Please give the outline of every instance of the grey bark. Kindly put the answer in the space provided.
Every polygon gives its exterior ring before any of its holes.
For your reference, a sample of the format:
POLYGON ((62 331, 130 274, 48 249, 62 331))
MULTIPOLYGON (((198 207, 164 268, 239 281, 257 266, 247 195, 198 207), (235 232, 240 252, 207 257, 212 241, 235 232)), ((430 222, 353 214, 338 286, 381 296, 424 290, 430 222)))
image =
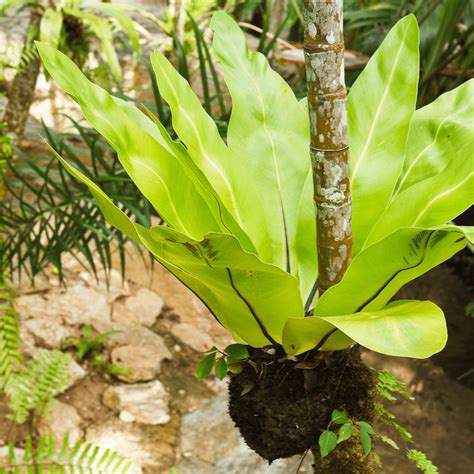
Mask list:
POLYGON ((311 139, 310 152, 312 161, 314 188, 314 202, 316 210, 317 241, 319 273, 319 289, 321 293, 340 281, 350 262, 352 253, 351 202, 349 167, 349 150, 347 132, 347 98, 344 77, 344 44, 342 20, 343 0, 305 0, 303 10, 305 29, 304 45, 308 90, 308 105, 310 120, 311 139))
MULTIPOLYGON (((344 78, 344 45, 342 16, 343 12, 343 0, 304 0, 303 11, 305 35, 304 40, 305 59, 308 89, 308 105, 311 135, 310 153, 312 162, 314 190, 314 202, 316 210, 317 243, 319 272, 318 283, 320 294, 341 280, 350 262, 352 253, 351 202, 349 160, 349 148, 347 132, 347 97, 344 78)), ((313 467, 315 474, 367 474, 373 472, 370 462, 363 454, 360 444, 354 437, 338 446, 332 453, 322 460, 317 449, 313 451, 315 461, 313 467)))
MULTIPOLYGON (((40 69, 40 60, 38 55, 34 55, 25 66, 20 65, 18 70, 9 87, 8 94, 8 100, 3 119, 6 131, 12 138, 13 142, 19 142, 23 137, 30 108, 34 99, 36 85, 40 69)), ((31 14, 23 52, 24 53, 31 49, 32 46, 27 39, 34 37, 38 32, 41 19, 41 14, 34 9, 31 14)))

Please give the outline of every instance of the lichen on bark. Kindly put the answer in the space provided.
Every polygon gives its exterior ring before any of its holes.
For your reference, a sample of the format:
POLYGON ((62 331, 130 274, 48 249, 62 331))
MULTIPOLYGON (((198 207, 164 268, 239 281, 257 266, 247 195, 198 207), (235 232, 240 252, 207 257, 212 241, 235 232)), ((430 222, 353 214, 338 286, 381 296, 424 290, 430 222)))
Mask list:
POLYGON ((340 281, 350 262, 352 252, 351 201, 349 169, 349 151, 347 135, 347 98, 344 79, 344 46, 342 22, 342 0, 305 0, 303 12, 305 27, 304 47, 308 89, 308 105, 310 121, 311 139, 310 152, 312 161, 316 215, 319 272, 318 285, 320 293, 340 281))

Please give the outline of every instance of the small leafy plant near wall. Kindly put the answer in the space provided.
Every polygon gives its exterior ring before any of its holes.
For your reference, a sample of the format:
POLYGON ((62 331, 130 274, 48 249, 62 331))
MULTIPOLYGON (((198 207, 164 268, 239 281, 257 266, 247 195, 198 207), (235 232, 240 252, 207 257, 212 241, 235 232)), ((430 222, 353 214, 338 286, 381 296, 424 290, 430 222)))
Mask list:
MULTIPOLYGON (((202 299, 217 319, 248 352, 247 363, 230 381, 230 413, 250 447, 270 461, 317 448, 318 433, 327 428, 334 410, 345 410, 353 419, 370 423, 374 415, 375 380, 372 372, 360 360, 355 343, 386 355, 425 358, 441 350, 447 341, 446 325, 442 310, 430 301, 390 301, 401 287, 452 256, 474 238, 474 229, 447 224, 472 204, 473 170, 465 152, 474 146, 469 107, 474 88, 472 80, 415 111, 419 67, 418 26, 412 15, 397 23, 351 89, 348 99, 353 221, 353 260, 339 283, 319 293, 311 164, 308 149, 310 130, 306 102, 299 103, 285 81, 270 68, 264 56, 248 51, 242 32, 231 18, 221 11, 213 16, 214 53, 221 64, 233 103, 226 144, 189 85, 159 52, 152 53, 152 63, 162 96, 169 104, 178 141, 173 140, 159 121, 90 82, 68 58, 46 44, 37 44, 43 63, 59 86, 79 104, 86 118, 110 143, 128 174, 167 224, 147 228, 130 220, 91 179, 57 155, 67 171, 87 185, 108 221, 127 236, 148 248, 156 259, 202 299)), ((218 358, 218 376, 223 375, 225 358, 232 355, 212 349, 201 372, 205 374, 218 358)), ((355 449, 354 458, 365 458, 365 451, 355 449)), ((370 437, 369 427, 358 424, 358 429, 370 437)))

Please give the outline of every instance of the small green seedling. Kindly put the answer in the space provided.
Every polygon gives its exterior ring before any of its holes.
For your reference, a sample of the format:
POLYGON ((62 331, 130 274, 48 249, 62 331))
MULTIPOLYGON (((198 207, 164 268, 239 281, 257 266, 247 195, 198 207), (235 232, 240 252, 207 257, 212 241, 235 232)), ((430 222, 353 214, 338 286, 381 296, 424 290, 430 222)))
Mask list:
POLYGON ((123 368, 109 362, 102 354, 104 347, 106 338, 111 336, 120 332, 115 330, 102 333, 92 337, 93 326, 89 324, 85 324, 82 330, 81 337, 71 336, 66 339, 62 345, 63 349, 72 348, 77 351, 77 357, 79 361, 87 361, 92 366, 96 368, 101 374, 118 375, 129 375, 130 369, 123 368))
POLYGON ((327 456, 341 443, 349 439, 354 433, 358 432, 360 441, 364 451, 365 456, 369 455, 372 449, 372 441, 371 437, 375 435, 375 431, 370 424, 364 421, 352 421, 346 411, 337 409, 332 411, 331 419, 326 429, 321 434, 319 438, 319 446, 322 459, 327 456), (338 426, 337 431, 332 431, 336 426, 338 426))
POLYGON ((250 357, 247 347, 241 344, 231 344, 224 349, 224 351, 220 351, 214 346, 208 351, 207 355, 202 358, 197 365, 196 370, 196 376, 199 381, 209 376, 214 368, 215 374, 219 380, 223 380, 229 371, 234 374, 242 371, 242 363, 250 357), (221 357, 217 357, 219 353, 221 357))
POLYGON ((82 329, 82 335, 79 337, 73 336, 67 337, 63 344, 63 348, 68 348, 73 347, 77 352, 77 356, 80 361, 92 358, 96 354, 102 352, 107 337, 117 333, 119 331, 111 331, 100 334, 96 336, 92 336, 93 328, 92 324, 85 324, 82 329))
MULTIPOLYGON (((355 434, 357 434, 365 456, 371 455, 376 464, 381 468, 382 464, 379 456, 373 449, 373 439, 379 440, 396 450, 400 449, 399 445, 391 438, 375 431, 371 424, 365 421, 352 420, 346 411, 337 409, 332 412, 330 421, 326 429, 321 434, 318 441, 321 458, 327 457, 341 443, 349 439, 355 434)), ((410 400, 414 400, 404 384, 393 375, 386 370, 378 371, 377 393, 383 398, 390 401, 397 401, 397 395, 410 400)), ((382 403, 377 400, 375 407, 378 422, 386 425, 398 432, 403 441, 412 443, 412 435, 402 426, 395 421, 395 415, 388 411, 382 403)), ((409 460, 414 462, 418 468, 426 474, 434 474, 438 472, 437 467, 421 452, 414 449, 407 449, 406 454, 409 460)))

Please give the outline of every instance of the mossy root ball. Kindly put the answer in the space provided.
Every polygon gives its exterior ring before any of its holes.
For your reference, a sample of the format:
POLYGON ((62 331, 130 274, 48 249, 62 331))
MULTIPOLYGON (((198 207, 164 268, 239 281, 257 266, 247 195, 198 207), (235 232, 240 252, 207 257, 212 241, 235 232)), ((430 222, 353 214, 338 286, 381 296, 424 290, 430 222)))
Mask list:
POLYGON ((276 459, 304 453, 308 449, 317 448, 319 435, 327 427, 333 409, 345 409, 351 418, 371 422, 374 417, 373 399, 375 390, 375 373, 361 361, 358 347, 350 350, 334 352, 330 354, 317 355, 313 362, 301 362, 289 361, 280 354, 269 355, 262 350, 254 350, 251 356, 253 363, 245 365, 244 369, 240 374, 232 376, 229 385, 229 414, 249 447, 270 462, 276 459))

